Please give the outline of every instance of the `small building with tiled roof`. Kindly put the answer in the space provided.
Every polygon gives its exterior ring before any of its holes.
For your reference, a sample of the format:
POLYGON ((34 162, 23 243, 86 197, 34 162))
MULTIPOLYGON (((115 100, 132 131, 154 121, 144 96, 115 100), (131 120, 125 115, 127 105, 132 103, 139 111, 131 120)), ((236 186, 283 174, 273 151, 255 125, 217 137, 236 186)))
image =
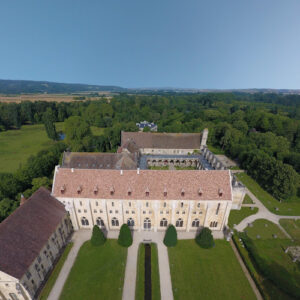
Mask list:
POLYGON ((37 293, 47 274, 52 268, 55 260, 66 243, 68 237, 72 231, 72 227, 67 212, 62 204, 49 193, 51 192, 44 188, 40 188, 27 200, 22 202, 23 204, 19 207, 8 217, 0 224, 0 299, 33 299, 37 293))
POLYGON ((70 152, 66 151, 63 156, 62 163, 62 167, 65 168, 88 169, 118 169, 116 170, 125 169, 123 170, 137 169, 138 165, 138 152, 134 153, 125 152, 119 153, 101 153, 93 152, 89 153, 85 152, 70 152))
POLYGON ((123 223, 127 223, 133 230, 151 230, 156 231, 165 230, 168 224, 174 224, 179 231, 196 231, 200 226, 205 226, 215 230, 222 230, 227 223, 228 216, 233 203, 233 197, 230 171, 226 170, 221 171, 187 170, 180 171, 154 170, 112 170, 90 169, 76 169, 62 168, 58 166, 55 171, 52 195, 64 204, 70 214, 74 229, 85 228, 92 228, 95 224, 107 230, 118 230, 123 223))
POLYGON ((146 132, 126 132, 122 131, 121 136, 121 147, 129 141, 133 141, 137 146, 142 154, 192 154, 195 150, 199 151, 202 145, 201 143, 202 135, 201 133, 168 133, 146 132))

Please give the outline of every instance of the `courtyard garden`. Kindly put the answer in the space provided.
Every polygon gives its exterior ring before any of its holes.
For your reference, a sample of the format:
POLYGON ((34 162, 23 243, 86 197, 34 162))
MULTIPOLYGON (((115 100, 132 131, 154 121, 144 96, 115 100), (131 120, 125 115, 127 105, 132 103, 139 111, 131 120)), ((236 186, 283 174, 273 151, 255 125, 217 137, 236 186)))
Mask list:
POLYGON ((258 208, 256 207, 250 208, 252 207, 243 207, 239 210, 231 210, 230 213, 228 221, 229 228, 233 228, 235 223, 237 226, 243 219, 258 212, 258 208))
MULTIPOLYGON (((146 299, 145 296, 145 286, 146 282, 145 273, 145 259, 146 249, 144 244, 140 244, 138 252, 137 270, 136 279, 136 295, 135 300, 142 300, 146 299)), ((151 290, 152 300, 161 300, 160 291, 160 283, 159 274, 158 257, 157 246, 155 243, 151 243, 151 259, 150 257, 151 263, 151 267, 150 271, 151 275, 151 290)))
POLYGON ((63 289, 60 300, 66 300, 87 299, 91 300, 96 299, 121 299, 122 295, 126 261, 127 253, 127 248, 121 247, 116 240, 107 240, 104 245, 96 247, 91 244, 90 241, 85 242, 80 250, 63 289))
POLYGON ((194 240, 179 240, 177 246, 168 248, 172 284, 174 299, 190 299, 188 300, 198 299, 256 299, 252 289, 241 268, 228 241, 220 240, 215 240, 215 247, 210 249, 203 249, 198 246, 194 240))
POLYGON ((252 276, 256 282, 265 299, 295 299, 300 290, 300 267, 299 262, 293 262, 293 257, 285 250, 291 246, 299 246, 300 243, 294 242, 286 237, 286 236, 276 224, 264 219, 258 219, 245 229, 245 233, 238 233, 234 240, 245 263, 252 276), (238 236, 242 239, 243 242, 239 241, 238 236))

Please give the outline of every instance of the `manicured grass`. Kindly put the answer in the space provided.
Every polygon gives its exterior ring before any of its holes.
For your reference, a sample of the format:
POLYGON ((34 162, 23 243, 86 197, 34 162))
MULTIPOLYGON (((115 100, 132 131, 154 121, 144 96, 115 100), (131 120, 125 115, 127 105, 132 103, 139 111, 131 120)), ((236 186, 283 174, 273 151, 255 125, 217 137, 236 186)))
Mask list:
POLYGON ((267 192, 260 187, 258 183, 245 173, 238 173, 240 174, 236 174, 237 178, 260 200, 272 213, 279 215, 284 215, 295 216, 300 215, 300 198, 296 203, 296 198, 295 201, 291 202, 283 202, 281 203, 272 196, 267 192), (277 208, 280 210, 276 211, 276 209, 277 208))
POLYGON ((178 170, 196 170, 197 168, 192 166, 184 167, 175 166, 175 169, 178 170))
POLYGON ((52 272, 38 298, 40 300, 46 300, 48 297, 54 285, 61 270, 68 255, 70 251, 73 246, 73 243, 69 243, 66 247, 64 251, 56 265, 52 271, 52 272))
POLYGON ((169 170, 169 166, 149 166, 148 168, 151 170, 169 170))
POLYGON ((231 210, 230 213, 228 221, 228 224, 230 228, 233 228, 234 224, 238 225, 242 220, 249 216, 257 213, 258 212, 258 208, 256 207, 253 208, 253 210, 249 207, 243 207, 239 210, 231 210))
POLYGON ((187 299, 191 300, 202 299, 252 299, 256 299, 251 287, 240 266, 229 243, 223 240, 216 240, 214 248, 206 250, 199 247, 194 240, 179 240, 177 246, 168 249, 174 299, 187 299))
POLYGON ((276 239, 272 236, 277 234, 277 239, 286 239, 287 237, 277 225, 265 219, 258 219, 253 222, 253 227, 248 226, 246 230, 247 234, 250 238, 254 240, 257 239, 257 235, 261 236, 260 237, 259 239, 276 239))
POLYGON ((243 201, 243 204, 253 204, 254 203, 248 194, 246 194, 243 201))
POLYGON ((279 221, 281 225, 294 240, 296 240, 300 241, 300 220, 286 219, 282 219, 279 221))
MULTIPOLYGON (((160 294, 160 284, 159 273, 158 258, 157 245, 153 243, 151 243, 151 270, 152 292, 152 300, 157 300, 161 299, 160 294)), ((144 287, 145 265, 144 267, 145 259, 145 249, 144 244, 140 244, 138 252, 137 272, 136 283, 136 295, 135 299, 138 300, 143 300, 144 298, 144 287)))
POLYGON ((89 241, 83 244, 80 250, 63 289, 60 299, 63 300, 77 300, 87 299, 91 300, 95 299, 121 299, 122 297, 123 284, 125 272, 127 249, 118 245, 117 240, 107 240, 103 246, 93 247, 89 241))

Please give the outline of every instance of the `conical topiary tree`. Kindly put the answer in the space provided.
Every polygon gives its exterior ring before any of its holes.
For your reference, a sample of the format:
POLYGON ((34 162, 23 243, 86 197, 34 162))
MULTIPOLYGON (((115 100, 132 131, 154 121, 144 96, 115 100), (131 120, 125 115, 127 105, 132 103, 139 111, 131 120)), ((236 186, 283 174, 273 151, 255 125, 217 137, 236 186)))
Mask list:
POLYGON ((214 242, 211 230, 208 228, 204 227, 196 238, 196 242, 199 246, 203 248, 208 249, 214 246, 214 242))
POLYGON ((165 234, 164 241, 163 241, 166 247, 172 247, 176 246, 177 242, 177 233, 176 229, 173 225, 169 225, 167 229, 165 234))
POLYGON ((131 246, 133 241, 130 229, 127 224, 123 224, 121 227, 119 234, 118 241, 119 245, 124 246, 122 247, 127 247, 131 246))
POLYGON ((103 233, 100 228, 96 225, 94 225, 92 233, 91 242, 92 245, 95 246, 99 246, 104 244, 106 240, 106 239, 103 233))

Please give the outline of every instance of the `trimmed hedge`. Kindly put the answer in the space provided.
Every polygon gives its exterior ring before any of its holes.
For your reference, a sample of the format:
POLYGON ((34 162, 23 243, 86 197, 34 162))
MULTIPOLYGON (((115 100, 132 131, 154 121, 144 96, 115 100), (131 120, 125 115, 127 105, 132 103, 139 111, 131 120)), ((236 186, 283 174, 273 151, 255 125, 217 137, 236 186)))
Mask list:
POLYGON ((133 241, 130 229, 127 224, 123 224, 121 227, 119 234, 118 241, 119 245, 124 246, 122 247, 127 247, 131 246, 133 241))
POLYGON ((106 239, 101 229, 96 225, 94 225, 92 233, 91 242, 92 245, 95 246, 100 246, 104 244, 106 240, 106 239))
POLYGON ((214 246, 214 242, 211 230, 208 228, 204 227, 196 238, 196 243, 201 247, 207 249, 211 248, 214 246))
POLYGON ((166 231, 165 236, 163 241, 166 247, 172 247, 176 246, 177 242, 177 233, 176 229, 173 225, 169 225, 166 231))

